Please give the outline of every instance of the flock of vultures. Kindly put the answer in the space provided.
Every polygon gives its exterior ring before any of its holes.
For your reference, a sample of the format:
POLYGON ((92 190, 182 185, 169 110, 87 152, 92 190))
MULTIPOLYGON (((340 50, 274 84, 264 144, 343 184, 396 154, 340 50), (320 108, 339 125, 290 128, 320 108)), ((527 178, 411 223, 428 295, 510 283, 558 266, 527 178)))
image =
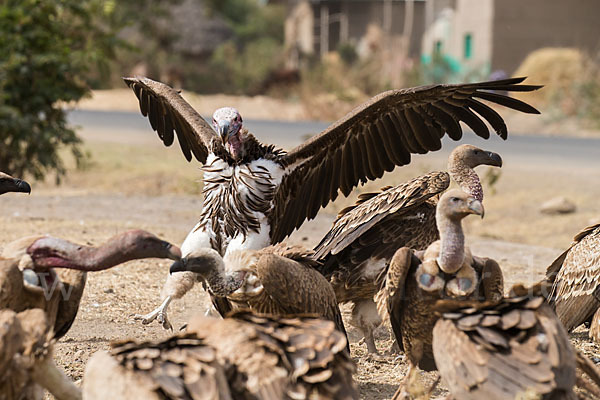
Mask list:
MULTIPOLYGON (((541 86, 523 84, 524 77, 469 84, 427 86, 382 92, 290 152, 260 142, 244 128, 242 117, 233 107, 220 108, 209 124, 172 88, 146 78, 126 78, 149 122, 167 147, 174 143, 175 135, 185 157, 202 164, 204 201, 199 220, 179 248, 143 230, 125 231, 96 248, 49 236, 31 236, 4 245, 0 259, 0 399, 40 399, 46 389, 58 399, 356 399, 360 395, 352 377, 357 368, 352 359, 339 303, 351 303, 352 311, 348 322, 359 329, 370 354, 386 351, 402 354, 411 366, 393 398, 410 400, 420 370, 438 372, 442 384, 454 399, 559 399, 600 398, 600 370, 571 345, 568 332, 582 324, 589 324, 590 340, 600 340, 600 225, 585 228, 547 271, 546 279, 533 286, 504 287, 503 267, 483 254, 472 254, 466 245, 461 220, 484 215, 484 192, 475 168, 480 165, 502 167, 501 155, 466 144, 460 145, 449 156, 447 171, 434 171, 379 192, 360 195, 356 204, 341 211, 327 234, 314 249, 285 245, 285 238, 341 194, 347 196, 360 183, 380 178, 385 172, 410 163, 412 154, 423 154, 440 149, 444 134, 457 141, 464 135, 461 122, 482 138, 490 138, 490 127, 505 140, 508 128, 497 110, 503 107, 535 115, 539 111, 508 93, 535 91, 541 86), (167 312, 170 301, 180 298, 199 281, 212 299, 211 311, 199 310, 183 330, 165 340, 143 342, 125 339, 91 357, 79 388, 53 362, 52 345, 68 332, 77 315, 88 272, 105 270, 125 261, 151 257, 174 260, 157 309, 136 317, 146 324, 156 320, 171 329, 167 312), (388 318, 396 341, 390 349, 376 349, 373 331, 388 318), (449 189, 452 180, 461 189, 449 189)), ((28 182, 0 173, 0 193, 32 191, 28 182)))

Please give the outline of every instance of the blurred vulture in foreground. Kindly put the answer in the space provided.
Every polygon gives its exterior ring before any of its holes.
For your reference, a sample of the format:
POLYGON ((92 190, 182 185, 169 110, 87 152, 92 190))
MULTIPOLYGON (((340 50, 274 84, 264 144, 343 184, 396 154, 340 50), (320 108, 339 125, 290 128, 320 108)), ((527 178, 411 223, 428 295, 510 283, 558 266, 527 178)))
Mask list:
POLYGON ((100 271, 131 260, 154 257, 178 260, 181 254, 179 248, 143 230, 133 230, 115 236, 99 247, 94 247, 75 244, 66 240, 49 236, 39 236, 22 238, 5 246, 0 257, 0 309, 7 308, 17 312, 33 308, 39 308, 45 311, 48 323, 52 326, 55 338, 60 338, 69 330, 76 316, 85 285, 88 271, 100 271))
POLYGON ((569 332, 585 322, 591 321, 589 337, 600 343, 600 313, 599 309, 600 303, 600 224, 586 228, 576 235, 571 246, 556 259, 548 269, 546 274, 548 279, 552 284, 552 289, 549 296, 549 300, 560 320, 569 332))
POLYGON ((170 272, 191 271, 201 276, 206 281, 210 294, 229 299, 235 309, 249 309, 257 313, 283 316, 311 314, 334 322, 339 332, 346 333, 334 291, 325 278, 315 270, 316 262, 312 257, 312 252, 300 246, 288 246, 281 244, 258 250, 235 251, 222 258, 216 251, 210 249, 197 250, 171 266, 170 272))
POLYGON ((46 388, 57 400, 81 400, 81 392, 56 366, 53 361, 51 337, 53 332, 48 322, 44 311, 40 309, 32 309, 17 313, 8 309, 1 309, 0 314, 0 398, 4 400, 42 400, 46 388))
POLYGON ((377 353, 373 332, 382 322, 373 299, 386 275, 389 262, 397 249, 405 247, 422 251, 439 237, 435 219, 436 207, 439 197, 450 186, 450 178, 457 182, 463 191, 479 201, 483 202, 483 188, 474 167, 481 165, 502 166, 502 159, 498 154, 480 149, 471 145, 460 145, 449 155, 448 172, 431 172, 398 186, 383 188, 381 192, 361 194, 356 204, 341 211, 331 229, 315 249, 316 256, 324 262, 320 270, 326 276, 334 288, 338 302, 353 302, 351 323, 363 331, 369 353, 377 353))
MULTIPOLYGON (((577 380, 576 363, 594 380, 598 381, 598 372, 595 366, 581 354, 576 355, 566 331, 543 297, 539 286, 527 289, 519 286, 514 288, 510 296, 498 302, 487 302, 479 303, 470 301, 440 300, 436 306, 437 313, 441 315, 433 331, 433 351, 440 375, 447 384, 454 398, 463 400, 561 399, 578 399, 573 390, 577 380)), ((600 391, 579 379, 582 385, 591 388, 593 398, 598 398, 600 391)))
POLYGON ((339 399, 358 399, 358 392, 352 378, 355 367, 346 350, 346 338, 332 322, 308 317, 282 318, 255 315, 248 312, 240 312, 222 320, 200 316, 193 318, 188 327, 187 332, 159 342, 138 343, 131 341, 114 344, 110 355, 100 351, 90 359, 85 372, 83 389, 85 400, 124 399, 204 399, 208 400, 225 399, 339 399))
POLYGON ((417 252, 404 247, 397 251, 391 261, 383 290, 378 295, 379 308, 387 307, 393 332, 398 343, 407 355, 409 363, 409 376, 416 367, 429 371, 436 369, 432 348, 432 330, 438 318, 434 312, 434 306, 437 300, 448 298, 492 300, 503 298, 503 282, 502 273, 497 263, 489 259, 473 257, 468 248, 465 248, 461 220, 470 214, 483 215, 484 211, 481 202, 459 190, 450 190, 442 196, 437 206, 436 220, 440 235, 440 240, 433 243, 424 251, 417 252))
MULTIPOLYGON (((166 146, 171 146, 176 134, 183 154, 189 162, 193 157, 204 166, 204 201, 199 221, 181 245, 183 257, 202 249, 211 248, 223 256, 238 250, 259 249, 280 242, 308 219, 314 218, 320 209, 337 198, 340 192, 346 196, 360 183, 379 178, 387 171, 409 163, 413 154, 424 154, 441 148, 441 141, 446 133, 453 140, 460 140, 463 133, 460 121, 464 122, 479 136, 487 139, 490 135, 486 120, 501 138, 507 139, 507 128, 501 116, 484 101, 526 113, 539 113, 536 109, 519 100, 511 98, 497 91, 526 92, 537 90, 541 86, 521 85, 525 78, 453 85, 434 85, 383 92, 355 109, 320 133, 289 152, 261 143, 244 128, 241 115, 231 107, 220 108, 213 113, 212 127, 173 89, 159 82, 141 78, 124 78, 139 100, 140 109, 166 146)), ((183 296, 196 282, 194 275, 189 272, 170 275, 163 291, 164 301, 154 312, 139 317, 146 324, 157 318, 165 327, 169 327, 166 311, 171 300, 183 296)), ((223 316, 228 310, 228 303, 222 299, 212 298, 217 309, 223 316)))
POLYGON ((20 179, 14 178, 0 171, 0 195, 10 192, 17 192, 30 193, 31 189, 30 185, 25 181, 20 179))

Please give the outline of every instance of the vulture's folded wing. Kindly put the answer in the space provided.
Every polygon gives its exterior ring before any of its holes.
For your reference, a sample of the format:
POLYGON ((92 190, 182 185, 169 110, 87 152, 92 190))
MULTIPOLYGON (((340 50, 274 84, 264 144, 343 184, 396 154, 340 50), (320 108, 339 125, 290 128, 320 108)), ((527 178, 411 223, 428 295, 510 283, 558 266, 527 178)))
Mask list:
POLYGON ((504 284, 503 273, 499 265, 495 260, 488 258, 484 258, 473 256, 473 266, 480 275, 480 293, 485 301, 498 301, 502 299, 504 295, 504 284))
POLYGON ((397 250, 390 263, 384 286, 376 296, 377 306, 380 315, 388 314, 393 332, 399 347, 403 350, 402 334, 401 323, 401 311, 406 306, 405 289, 406 280, 413 264, 418 264, 419 261, 411 249, 404 247, 397 250))
POLYGON ((489 131, 484 121, 488 122, 502 139, 507 139, 507 127, 501 116, 480 99, 526 113, 540 113, 535 108, 521 101, 493 91, 532 91, 542 87, 533 85, 518 85, 526 78, 515 78, 503 80, 469 84, 424 86, 415 88, 388 91, 380 94, 355 109, 323 131, 287 154, 284 160, 288 166, 288 173, 283 179, 274 199, 275 208, 270 221, 273 228, 271 235, 272 242, 279 242, 307 219, 313 219, 320 208, 336 198, 340 189, 346 197, 358 183, 380 178, 384 172, 409 163, 412 154, 424 154, 441 148, 441 140, 446 132, 455 141, 462 137, 461 121, 465 123, 480 137, 489 138, 489 131))
POLYGON ((174 131, 176 132, 181 149, 187 160, 191 161, 193 155, 200 163, 205 163, 209 153, 215 151, 217 147, 222 147, 221 142, 217 140, 215 132, 211 127, 183 98, 179 93, 167 85, 144 77, 123 78, 126 83, 134 92, 139 101, 141 113, 148 118, 152 127, 166 146, 170 146, 174 140, 174 131))
POLYGON ((575 236, 573 244, 554 261, 547 271, 547 279, 553 284, 549 297, 549 302, 554 308, 560 320, 569 331, 575 328, 590 318, 598 308, 598 302, 600 286, 600 225, 594 225, 583 230, 575 236))
POLYGON ((315 256, 320 259, 330 254, 334 255, 339 253, 375 226, 381 226, 381 231, 377 236, 377 241, 383 245, 387 242, 385 237, 379 235, 388 232, 397 235, 398 231, 388 229, 386 221, 390 220, 394 226, 398 225, 397 219, 404 215, 408 215, 413 209, 432 197, 442 192, 448 188, 450 183, 450 178, 447 172, 431 172, 395 187, 383 188, 382 192, 361 194, 356 204, 341 211, 330 230, 315 248, 315 256))
POLYGON ((533 398, 555 398, 574 399, 572 388, 575 383, 575 354, 565 330, 542 297, 507 298, 498 303, 483 303, 469 302, 461 309, 459 301, 446 300, 437 302, 436 308, 444 310, 433 331, 433 350, 438 370, 455 398, 466 399, 482 399, 517 398, 524 395, 533 398), (452 307, 453 302, 460 307, 452 307))

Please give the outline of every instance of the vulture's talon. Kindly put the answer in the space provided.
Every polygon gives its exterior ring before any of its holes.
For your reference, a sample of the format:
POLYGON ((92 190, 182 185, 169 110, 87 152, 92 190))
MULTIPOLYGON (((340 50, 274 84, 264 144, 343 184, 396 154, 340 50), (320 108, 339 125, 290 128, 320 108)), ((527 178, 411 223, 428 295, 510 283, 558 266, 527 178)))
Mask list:
POLYGON ((147 325, 156 319, 163 327, 165 330, 169 330, 173 331, 172 326, 167 317, 167 309, 171 301, 171 297, 167 296, 161 305, 154 310, 149 313, 144 315, 138 314, 134 314, 134 320, 138 320, 142 322, 143 325, 147 325))

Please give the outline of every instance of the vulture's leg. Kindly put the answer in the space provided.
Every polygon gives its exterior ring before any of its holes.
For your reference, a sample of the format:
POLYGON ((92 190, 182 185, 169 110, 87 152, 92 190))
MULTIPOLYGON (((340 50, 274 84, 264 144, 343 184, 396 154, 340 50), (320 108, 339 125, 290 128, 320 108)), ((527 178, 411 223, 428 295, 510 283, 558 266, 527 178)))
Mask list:
POLYGON ((169 330, 174 330, 167 316, 167 309, 172 299, 171 296, 167 296, 164 300, 161 305, 151 312, 145 315, 135 314, 134 317, 135 320, 141 320, 142 324, 146 325, 156 319, 161 323, 164 329, 169 330))
POLYGON ((396 392, 392 398, 392 400, 409 400, 414 398, 412 395, 414 385, 419 383, 418 378, 418 369, 413 363, 409 361, 409 366, 406 374, 399 386, 396 392))
POLYGON ((56 367, 51 356, 48 356, 36 363, 31 370, 31 376, 36 383, 49 391, 57 400, 81 400, 82 398, 81 389, 74 385, 64 373, 56 367))
POLYGON ((368 352, 376 354, 378 353, 375 345, 374 334, 374 330, 381 325, 382 320, 377 311, 376 303, 371 299, 366 299, 364 300, 358 300, 353 303, 350 323, 355 327, 359 329, 363 335, 367 346, 368 352))
POLYGON ((589 334, 588 334, 591 339, 597 343, 600 343, 600 308, 598 308, 594 314, 590 325, 589 334))
POLYGON ((181 299, 188 291, 192 289, 198 278, 196 273, 188 271, 183 272, 178 272, 168 275, 166 282, 161 292, 161 294, 163 301, 161 305, 151 312, 145 315, 135 315, 133 319, 141 320, 143 324, 147 324, 156 319, 161 323, 164 329, 173 330, 172 326, 167 317, 167 309, 170 303, 174 299, 181 299))

